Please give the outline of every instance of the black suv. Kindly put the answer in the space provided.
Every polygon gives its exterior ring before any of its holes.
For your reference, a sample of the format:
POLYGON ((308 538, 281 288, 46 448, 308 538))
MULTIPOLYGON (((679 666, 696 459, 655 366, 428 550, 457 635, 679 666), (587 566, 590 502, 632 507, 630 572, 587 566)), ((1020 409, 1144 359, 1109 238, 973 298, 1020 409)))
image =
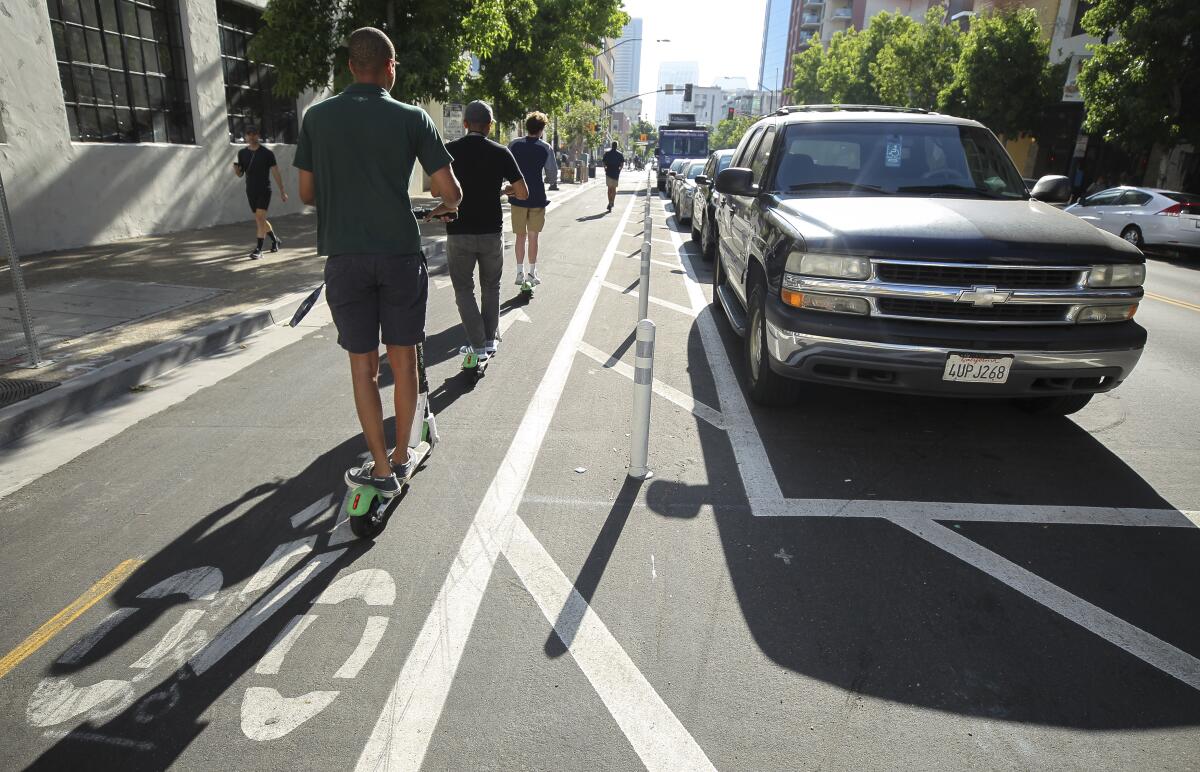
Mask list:
POLYGON ((731 165, 717 176, 719 241, 713 276, 715 299, 745 342, 751 397, 762 404, 785 404, 795 397, 789 379, 918 394, 1016 398, 1033 412, 1063 415, 1083 408, 1094 394, 1114 388, 1136 367, 1147 335, 1132 319, 1143 296, 1144 256, 1128 243, 1050 205, 1070 195, 1066 177, 1043 177, 1030 194, 1003 146, 978 122, 917 110, 870 106, 788 106, 756 123, 742 138, 731 165))

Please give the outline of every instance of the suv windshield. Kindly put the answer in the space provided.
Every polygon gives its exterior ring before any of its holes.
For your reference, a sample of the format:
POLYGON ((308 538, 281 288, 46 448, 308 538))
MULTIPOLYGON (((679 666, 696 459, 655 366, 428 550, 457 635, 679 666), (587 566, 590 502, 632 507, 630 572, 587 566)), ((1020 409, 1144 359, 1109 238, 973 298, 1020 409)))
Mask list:
POLYGON ((818 195, 944 195, 1018 200, 1028 198, 1025 185, 1004 149, 989 131, 978 127, 919 123, 849 122, 796 123, 786 127, 773 191, 818 195))

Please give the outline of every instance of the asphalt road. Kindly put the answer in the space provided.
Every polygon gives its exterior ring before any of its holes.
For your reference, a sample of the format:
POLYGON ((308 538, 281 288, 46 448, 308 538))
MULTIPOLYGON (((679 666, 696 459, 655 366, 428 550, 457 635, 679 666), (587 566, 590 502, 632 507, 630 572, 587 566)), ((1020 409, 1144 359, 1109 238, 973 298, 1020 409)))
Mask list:
POLYGON ((457 371, 462 334, 445 272, 434 269, 426 350, 442 442, 374 542, 353 539, 341 514, 342 472, 362 454, 345 362, 322 305, 301 328, 270 330, 222 356, 192 364, 98 413, 3 451, 10 478, 31 480, 1 498, 0 723, 5 769, 773 769, 1194 769, 1200 766, 1200 474, 1200 420, 1195 411, 1200 365, 1200 271, 1183 261, 1152 261, 1140 318, 1151 340, 1137 373, 1072 419, 1036 420, 1005 404, 915 399, 803 386, 801 404, 785 411, 750 407, 741 394, 741 344, 708 305, 710 273, 660 197, 653 197, 652 317, 657 326, 649 481, 627 479, 642 192, 640 175, 629 175, 608 215, 601 186, 583 190, 551 211, 543 240, 542 287, 527 305, 506 281, 504 345, 480 383, 457 371))

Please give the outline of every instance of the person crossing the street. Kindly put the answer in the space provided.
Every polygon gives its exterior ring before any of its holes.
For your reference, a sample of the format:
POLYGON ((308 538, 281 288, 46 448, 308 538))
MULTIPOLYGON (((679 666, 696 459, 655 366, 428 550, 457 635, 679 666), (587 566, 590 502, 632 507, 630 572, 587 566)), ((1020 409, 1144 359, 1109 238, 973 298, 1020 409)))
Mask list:
POLYGON ((341 345, 349 355, 355 406, 371 459, 347 471, 344 478, 349 486, 371 485, 385 498, 395 497, 413 470, 414 458, 407 444, 416 410, 418 385, 416 345, 423 343, 429 280, 418 227, 406 189, 416 161, 430 177, 431 193, 442 200, 429 217, 439 217, 456 211, 463 195, 451 167, 452 159, 430 117, 421 109, 393 99, 389 93, 396 80, 395 47, 384 32, 365 26, 349 36, 349 68, 355 81, 342 92, 310 107, 305 114, 295 156, 301 200, 317 208, 319 254, 328 255, 325 266, 326 295, 341 345), (396 450, 388 453, 378 379, 381 338, 393 373, 396 450))
POLYGON ((275 156, 271 150, 261 145, 257 125, 248 125, 243 129, 247 145, 238 151, 237 158, 233 164, 236 176, 245 178, 248 202, 255 219, 256 231, 256 247, 249 255, 250 259, 262 259, 265 238, 270 237, 272 244, 270 252, 278 252, 282 245, 266 217, 271 198, 271 176, 273 175, 284 203, 288 202, 288 195, 284 187, 275 156))
POLYGON ((517 265, 516 285, 522 285, 527 281, 532 285, 541 284, 537 269, 539 233, 544 229, 546 208, 549 204, 543 177, 543 173, 552 183, 557 181, 558 169, 553 150, 542 138, 548 120, 546 114, 539 112, 532 112, 527 115, 526 124, 527 135, 510 143, 509 149, 516 160, 528 188, 528 197, 522 200, 510 195, 512 229, 516 235, 515 250, 517 265), (526 275, 524 266, 526 255, 529 259, 529 271, 526 275))
POLYGON ((496 352, 498 342, 499 298, 504 259, 502 195, 508 195, 518 201, 527 201, 529 190, 511 150, 488 138, 493 124, 493 111, 485 101, 474 101, 465 106, 463 123, 468 134, 446 145, 453 159, 452 169, 463 190, 463 200, 456 220, 447 224, 447 257, 449 271, 461 320, 468 340, 460 353, 473 354, 483 362, 496 352), (481 299, 476 300, 474 280, 478 268, 481 299))
POLYGON ((618 148, 618 142, 614 140, 610 149, 602 156, 602 161, 605 168, 608 200, 607 211, 611 212, 614 206, 620 173, 625 163, 625 158, 618 148))

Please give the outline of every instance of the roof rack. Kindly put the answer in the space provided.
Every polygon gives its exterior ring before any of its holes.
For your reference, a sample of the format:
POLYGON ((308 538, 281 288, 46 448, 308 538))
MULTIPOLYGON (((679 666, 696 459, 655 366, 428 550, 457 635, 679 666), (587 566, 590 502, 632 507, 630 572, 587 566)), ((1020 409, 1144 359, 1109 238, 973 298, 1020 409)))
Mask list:
POLYGON ((823 112, 856 111, 888 112, 922 114, 935 114, 927 109, 880 105, 842 104, 817 104, 813 105, 791 105, 781 106, 774 115, 786 115, 792 112, 823 112))

